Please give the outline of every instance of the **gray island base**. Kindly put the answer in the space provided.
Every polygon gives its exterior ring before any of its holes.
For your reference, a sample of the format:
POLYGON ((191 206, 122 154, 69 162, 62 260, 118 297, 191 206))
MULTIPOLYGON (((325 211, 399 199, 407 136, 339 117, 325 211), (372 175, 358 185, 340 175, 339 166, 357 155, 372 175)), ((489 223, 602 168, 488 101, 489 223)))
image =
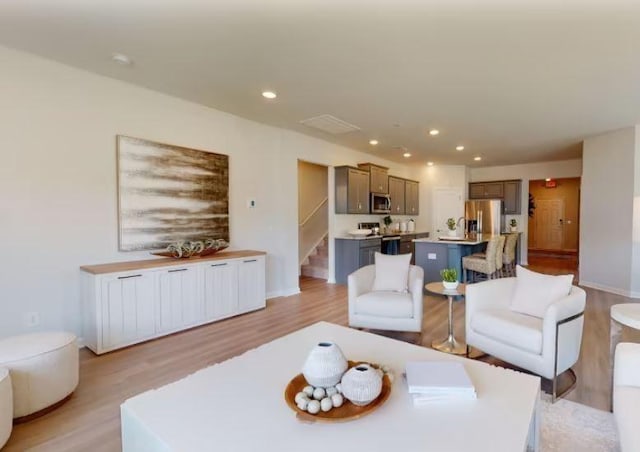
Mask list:
POLYGON ((477 238, 462 240, 441 240, 436 237, 432 238, 414 239, 416 264, 424 269, 424 279, 425 283, 436 281, 441 281, 440 271, 445 268, 456 268, 458 275, 458 280, 462 281, 463 277, 462 268, 462 257, 475 253, 484 251, 486 248, 486 243, 493 237, 489 235, 483 236, 478 234, 477 238))

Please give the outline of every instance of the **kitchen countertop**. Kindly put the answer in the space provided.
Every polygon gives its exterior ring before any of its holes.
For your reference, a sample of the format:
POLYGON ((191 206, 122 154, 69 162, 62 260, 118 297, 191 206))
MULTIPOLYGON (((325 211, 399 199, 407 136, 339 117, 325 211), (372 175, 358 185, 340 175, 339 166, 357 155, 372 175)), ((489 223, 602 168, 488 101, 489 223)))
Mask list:
POLYGON ((413 242, 420 243, 420 242, 437 244, 456 245, 469 246, 476 245, 487 242, 492 238, 492 235, 479 235, 475 238, 471 238, 463 240, 441 240, 437 237, 429 238, 414 239, 413 242))
POLYGON ((400 236, 400 237, 404 236, 422 234, 428 234, 428 231, 416 231, 412 232, 408 232, 388 233, 375 235, 363 236, 351 236, 347 234, 345 235, 335 237, 336 239, 353 240, 361 240, 381 238, 391 236, 400 236))

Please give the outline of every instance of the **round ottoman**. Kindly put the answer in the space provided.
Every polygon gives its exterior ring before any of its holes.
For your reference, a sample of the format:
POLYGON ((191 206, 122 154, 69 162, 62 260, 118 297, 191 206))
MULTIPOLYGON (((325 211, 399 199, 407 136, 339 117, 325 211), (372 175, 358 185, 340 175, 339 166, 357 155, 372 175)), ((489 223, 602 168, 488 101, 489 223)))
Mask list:
POLYGON ((77 386, 79 377, 79 354, 75 335, 67 332, 42 332, 16 336, 0 340, 0 367, 7 367, 10 373, 13 393, 13 418, 21 418, 42 410, 64 399, 74 391, 77 386))
POLYGON ((13 411, 13 401, 11 379, 8 369, 0 367, 0 449, 5 445, 12 431, 13 411))

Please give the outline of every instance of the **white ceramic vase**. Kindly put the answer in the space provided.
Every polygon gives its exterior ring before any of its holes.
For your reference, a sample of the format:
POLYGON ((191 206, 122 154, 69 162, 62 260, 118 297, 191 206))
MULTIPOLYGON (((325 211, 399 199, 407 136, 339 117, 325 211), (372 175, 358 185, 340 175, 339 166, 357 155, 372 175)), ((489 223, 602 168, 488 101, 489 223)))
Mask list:
POLYGON ((457 230, 455 229, 453 230, 449 229, 448 232, 448 236, 452 237, 456 237, 457 235, 457 230))
POLYGON ((348 367, 348 363, 341 349, 337 344, 330 342, 320 342, 310 352, 303 366, 302 372, 307 382, 312 386, 325 388, 335 386, 341 379, 348 367))
POLYGON ((342 378, 342 392, 344 396, 355 405, 359 406, 363 406, 368 404, 375 400, 380 394, 382 389, 382 372, 365 363, 353 367, 346 372, 342 378))
POLYGON ((445 289, 448 290, 454 290, 458 287, 459 283, 458 281, 451 282, 443 281, 442 283, 445 289))

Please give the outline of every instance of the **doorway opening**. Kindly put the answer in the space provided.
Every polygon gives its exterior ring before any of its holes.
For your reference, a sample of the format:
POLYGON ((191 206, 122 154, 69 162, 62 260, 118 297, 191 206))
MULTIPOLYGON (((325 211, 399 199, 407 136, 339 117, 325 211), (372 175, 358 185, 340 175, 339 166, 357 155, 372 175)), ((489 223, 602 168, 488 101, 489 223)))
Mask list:
POLYGON ((580 177, 537 180, 529 180, 528 254, 529 258, 529 264, 552 273, 562 273, 570 272, 577 273, 578 266, 580 201, 580 177))
MULTIPOLYGON (((314 163, 298 160, 298 242, 299 270, 300 278, 314 278, 326 281, 328 277, 328 222, 329 218, 328 205, 328 167, 314 163)), ((309 285, 300 284, 301 288, 309 285)))

